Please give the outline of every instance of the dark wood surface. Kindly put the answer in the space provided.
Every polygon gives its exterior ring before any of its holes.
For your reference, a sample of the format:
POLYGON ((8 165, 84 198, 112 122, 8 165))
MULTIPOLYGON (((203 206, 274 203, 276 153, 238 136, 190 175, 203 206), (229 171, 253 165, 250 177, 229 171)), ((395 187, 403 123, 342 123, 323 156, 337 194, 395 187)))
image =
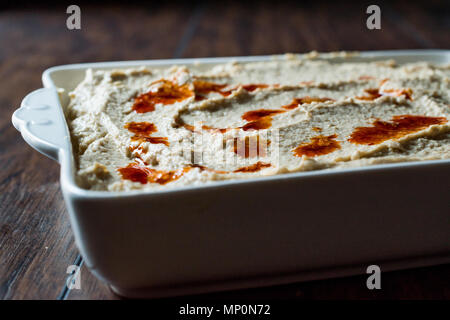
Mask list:
MULTIPOLYGON (((40 75, 46 68, 61 64, 96 61, 269 54, 273 53, 342 50, 367 50, 433 48, 450 48, 450 13, 446 1, 430 1, 417 2, 406 1, 390 2, 378 2, 382 11, 382 30, 366 30, 365 23, 367 2, 344 4, 340 1, 282 2, 249 2, 194 3, 180 2, 170 5, 129 3, 129 5, 80 2, 82 14, 82 30, 70 31, 65 28, 66 7, 61 5, 0 5, 0 119, 0 298, 8 299, 117 299, 105 285, 93 277, 84 266, 76 248, 59 186, 59 166, 27 146, 10 122, 11 115, 26 94, 41 86, 40 75), (81 264, 81 290, 66 290, 67 267, 73 263, 81 264)), ((308 299, 450 299, 450 265, 431 267, 383 274, 382 291, 369 291, 365 286, 365 277, 360 276, 206 295, 202 298, 285 298, 308 299)))

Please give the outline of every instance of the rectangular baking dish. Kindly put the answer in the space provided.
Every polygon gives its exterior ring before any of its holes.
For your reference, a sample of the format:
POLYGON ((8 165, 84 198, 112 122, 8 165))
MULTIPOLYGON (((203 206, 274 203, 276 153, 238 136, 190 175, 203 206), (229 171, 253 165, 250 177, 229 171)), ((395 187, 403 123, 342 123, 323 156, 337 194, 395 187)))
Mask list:
MULTIPOLYGON (((450 160, 387 164, 341 170, 304 172, 244 180, 216 182, 206 186, 186 187, 164 191, 104 192, 80 189, 74 181, 75 166, 69 134, 63 111, 68 103, 67 94, 58 95, 57 88, 64 88, 68 93, 81 81, 87 68, 106 69, 142 66, 157 68, 176 64, 191 65, 198 62, 206 66, 233 60, 242 62, 271 60, 273 56, 136 61, 76 64, 53 67, 43 73, 43 87, 27 95, 12 117, 14 126, 20 131, 25 141, 38 151, 59 162, 61 166, 61 186, 78 248, 91 271, 120 295, 130 297, 158 297, 262 286, 364 273, 368 265, 379 265, 382 271, 446 263, 450 263, 450 212, 448 204, 448 183, 450 176, 450 160)), ((435 63, 450 63, 450 50, 409 50, 393 51, 363 52, 349 60, 368 61, 393 58, 400 62, 428 61, 435 63)))

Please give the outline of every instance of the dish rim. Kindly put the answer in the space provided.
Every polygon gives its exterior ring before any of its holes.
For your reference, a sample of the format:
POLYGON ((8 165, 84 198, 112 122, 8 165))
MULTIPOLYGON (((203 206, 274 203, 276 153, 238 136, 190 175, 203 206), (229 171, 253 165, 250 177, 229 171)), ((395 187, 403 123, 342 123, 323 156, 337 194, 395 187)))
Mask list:
MULTIPOLYGON (((58 149, 58 159, 61 166, 60 181, 63 190, 78 198, 97 199, 101 198, 105 199, 118 198, 132 198, 158 196, 162 194, 175 194, 199 191, 206 189, 216 189, 259 183, 259 184, 297 179, 327 176, 334 177, 347 174, 401 169, 445 165, 450 165, 450 159, 429 160, 379 164, 367 166, 341 169, 327 169, 279 174, 268 176, 261 176, 242 179, 233 179, 207 182, 197 185, 189 185, 157 190, 146 189, 123 191, 100 191, 85 189, 78 186, 75 180, 76 170, 74 155, 72 149, 72 142, 70 138, 67 148, 58 149)), ((238 56, 203 58, 169 59, 143 60, 116 61, 70 64, 51 67, 45 70, 42 75, 42 81, 45 88, 57 88, 51 77, 52 73, 59 71, 67 71, 92 68, 103 69, 117 69, 136 66, 157 66, 186 64, 191 65, 196 63, 209 64, 225 63, 233 61, 242 62, 256 62, 269 61, 285 55, 238 56)), ((440 49, 423 50, 418 49, 414 50, 396 50, 366 51, 356 52, 355 58, 370 59, 388 59, 398 57, 407 57, 412 58, 417 57, 417 61, 423 61, 419 56, 428 56, 445 57, 450 61, 450 50, 440 49)), ((64 116, 65 126, 68 131, 67 118, 64 116)), ((59 99, 59 108, 63 108, 59 99)))

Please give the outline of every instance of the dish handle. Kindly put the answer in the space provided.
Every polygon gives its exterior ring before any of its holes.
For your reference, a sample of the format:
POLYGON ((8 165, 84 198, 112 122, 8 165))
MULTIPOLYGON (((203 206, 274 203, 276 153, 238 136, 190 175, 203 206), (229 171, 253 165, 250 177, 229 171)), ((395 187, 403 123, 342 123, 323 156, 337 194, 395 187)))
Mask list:
POLYGON ((42 88, 29 93, 23 100, 20 108, 15 111, 12 117, 12 122, 15 128, 20 131, 25 141, 36 150, 52 159, 59 161, 61 151, 66 150, 70 145, 70 138, 69 134, 56 88, 42 88))

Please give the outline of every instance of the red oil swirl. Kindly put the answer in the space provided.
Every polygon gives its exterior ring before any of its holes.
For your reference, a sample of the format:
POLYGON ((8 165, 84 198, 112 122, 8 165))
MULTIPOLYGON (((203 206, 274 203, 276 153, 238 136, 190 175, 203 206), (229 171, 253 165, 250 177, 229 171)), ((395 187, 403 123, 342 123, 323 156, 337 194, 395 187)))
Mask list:
POLYGON ((313 157, 328 154, 336 150, 340 149, 340 143, 335 140, 338 135, 334 134, 329 136, 325 136, 321 135, 311 138, 311 142, 307 143, 300 144, 298 147, 293 150, 295 156, 301 157, 304 155, 309 157, 313 157))
POLYGON ((447 123, 447 119, 444 117, 433 117, 417 115, 399 115, 393 117, 391 121, 374 120, 372 127, 357 127, 353 132, 348 140, 350 142, 356 144, 371 145, 375 145, 388 140, 400 138, 404 136, 424 129, 432 125, 443 124, 447 123))
POLYGON ((169 147, 168 137, 152 137, 151 134, 157 131, 156 125, 152 123, 146 122, 129 122, 123 127, 136 134, 130 138, 133 141, 148 142, 154 144, 163 144, 169 147))
POLYGON ((252 165, 248 166, 242 167, 233 171, 235 173, 240 173, 238 172, 246 173, 250 173, 259 171, 265 168, 271 167, 271 164, 258 161, 258 162, 252 165))
POLYGON ((159 104, 168 105, 185 100, 194 95, 194 91, 190 90, 187 84, 183 85, 179 85, 175 83, 168 80, 163 79, 153 82, 150 86, 150 91, 142 94, 135 98, 134 103, 132 109, 138 113, 143 113, 150 112, 155 110, 155 105, 159 104))
POLYGON ((136 163, 130 163, 127 167, 119 168, 118 170, 121 175, 123 179, 130 180, 134 182, 138 182, 142 184, 153 183, 157 183, 163 185, 178 179, 191 169, 191 167, 188 167, 176 170, 165 171, 161 170, 157 170, 146 167, 136 163))

